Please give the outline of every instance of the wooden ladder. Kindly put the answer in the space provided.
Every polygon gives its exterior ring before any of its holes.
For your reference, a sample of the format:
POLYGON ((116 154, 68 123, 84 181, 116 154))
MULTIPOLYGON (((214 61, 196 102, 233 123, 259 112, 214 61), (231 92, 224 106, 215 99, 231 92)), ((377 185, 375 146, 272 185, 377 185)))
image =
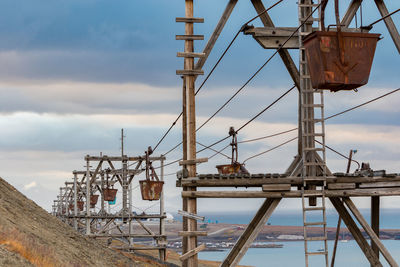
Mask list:
POLYGON ((314 23, 318 22, 320 28, 320 14, 316 17, 311 17, 306 21, 307 18, 313 10, 319 6, 320 0, 316 4, 311 0, 299 0, 298 4, 299 20, 299 25, 304 24, 299 30, 299 56, 300 60, 299 64, 300 80, 300 102, 302 157, 302 176, 303 180, 302 191, 303 226, 304 236, 305 262, 306 267, 309 267, 309 256, 324 256, 326 267, 328 267, 328 255, 326 221, 325 190, 326 182, 326 165, 325 142, 324 105, 323 90, 315 90, 312 88, 305 48, 303 44, 303 38, 312 32, 314 23), (317 236, 309 234, 309 230, 314 227, 322 227, 322 231, 321 235, 317 236), (309 221, 308 217, 310 213, 314 214, 319 213, 322 217, 317 221, 309 221), (310 248, 309 242, 322 243, 320 249, 310 248), (319 112, 320 118, 314 118, 319 112), (306 201, 308 198, 308 205, 306 201))

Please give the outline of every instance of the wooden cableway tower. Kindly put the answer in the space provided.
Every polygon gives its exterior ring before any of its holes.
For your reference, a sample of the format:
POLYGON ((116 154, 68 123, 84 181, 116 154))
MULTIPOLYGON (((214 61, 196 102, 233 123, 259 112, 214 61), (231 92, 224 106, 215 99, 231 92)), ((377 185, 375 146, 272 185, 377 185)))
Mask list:
MULTIPOLYGON (((325 198, 330 200, 372 266, 382 266, 379 257, 380 253, 392 267, 398 265, 379 239, 379 196, 400 196, 400 174, 383 174, 376 176, 372 173, 367 174, 331 173, 326 164, 325 150, 324 99, 323 91, 312 89, 303 43, 303 38, 320 27, 321 15, 320 10, 321 4, 319 0, 301 0, 297 1, 300 30, 294 34, 296 27, 288 28, 277 28, 266 11, 262 0, 250 0, 265 27, 260 28, 244 27, 244 34, 252 35, 265 49, 278 49, 279 54, 299 91, 299 123, 298 154, 284 174, 240 174, 233 177, 217 174, 196 174, 196 164, 206 161, 206 159, 196 159, 195 83, 197 76, 203 74, 202 68, 238 0, 229 0, 225 9, 212 35, 201 53, 194 51, 194 40, 203 40, 204 36, 194 34, 193 23, 203 23, 204 19, 194 17, 193 0, 185 0, 185 17, 176 18, 176 22, 185 23, 185 35, 176 35, 176 39, 185 41, 185 52, 178 52, 177 57, 184 57, 184 69, 176 71, 183 79, 183 159, 180 163, 183 167, 182 175, 177 184, 182 187, 183 209, 186 215, 183 221, 183 231, 179 233, 183 238, 182 266, 198 266, 197 253, 206 246, 197 244, 197 236, 208 234, 197 230, 197 198, 265 198, 265 200, 244 232, 220 266, 233 266, 237 265, 270 216, 283 198, 302 198, 303 208, 305 251, 306 266, 309 266, 309 256, 322 256, 327 267, 328 259, 325 210, 325 198), (371 227, 367 222, 349 197, 371 197, 371 227), (259 188, 263 190, 229 191, 197 191, 197 187, 244 187, 259 188), (309 222, 306 215, 313 210, 321 213, 321 221, 309 222), (323 242, 324 249, 320 251, 311 251, 308 246, 311 241, 323 242), (299 70, 287 49, 299 49, 299 70), (318 226, 323 230, 319 236, 309 236, 307 228, 318 226), (370 246, 350 214, 355 217, 372 241, 370 246)), ((359 31, 359 29, 350 29, 349 26, 363 0, 352 0, 340 23, 344 31, 359 31)), ((385 23, 395 45, 400 53, 400 36, 390 16, 387 16, 385 23)), ((379 11, 383 17, 389 14, 383 0, 374 0, 379 11)))

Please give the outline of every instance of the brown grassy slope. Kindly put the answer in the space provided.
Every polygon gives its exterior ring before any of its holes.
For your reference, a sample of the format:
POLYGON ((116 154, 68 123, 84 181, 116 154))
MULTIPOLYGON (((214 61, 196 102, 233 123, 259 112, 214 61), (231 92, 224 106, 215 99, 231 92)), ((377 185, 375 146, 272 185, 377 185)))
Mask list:
POLYGON ((35 266, 31 264, 25 259, 17 253, 10 251, 3 245, 0 245, 0 266, 35 266))
POLYGON ((80 235, 71 228, 49 214, 2 179, 0 179, 0 266, 31 266, 29 262, 36 266, 129 266, 152 266, 151 264, 138 262, 115 251, 109 249, 97 242, 80 235))

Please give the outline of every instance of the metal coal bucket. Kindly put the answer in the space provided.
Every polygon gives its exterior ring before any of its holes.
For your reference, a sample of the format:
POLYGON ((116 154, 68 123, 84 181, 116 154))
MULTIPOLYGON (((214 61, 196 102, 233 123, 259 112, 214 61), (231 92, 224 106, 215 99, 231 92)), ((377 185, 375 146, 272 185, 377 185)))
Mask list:
POLYGON ((91 195, 90 198, 90 207, 93 208, 94 208, 97 203, 99 195, 91 195))
POLYGON ((117 189, 105 188, 103 191, 103 196, 105 201, 111 201, 111 202, 115 200, 116 196, 118 190, 117 189))
POLYGON ((155 181, 149 180, 145 179, 147 180, 139 180, 142 198, 144 200, 151 200, 149 201, 155 200, 159 200, 163 187, 164 181, 155 181))
POLYGON ((369 77, 376 47, 380 34, 349 32, 317 31, 307 36, 303 41, 306 51, 310 75, 313 89, 328 89, 332 91, 347 90, 355 89, 363 85, 367 84, 369 77))

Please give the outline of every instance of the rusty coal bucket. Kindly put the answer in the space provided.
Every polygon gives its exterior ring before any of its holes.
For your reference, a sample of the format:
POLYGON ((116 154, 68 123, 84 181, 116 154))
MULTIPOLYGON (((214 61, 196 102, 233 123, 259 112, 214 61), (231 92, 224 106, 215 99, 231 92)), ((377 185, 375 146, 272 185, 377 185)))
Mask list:
MULTIPOLYGON (((77 201, 77 209, 81 211, 83 211, 84 203, 83 201, 77 201)), ((74 204, 70 204, 69 207, 69 208, 72 212, 74 209, 74 204)))
POLYGON ((81 211, 83 211, 84 205, 84 201, 77 201, 77 208, 81 211))
POLYGON ((90 207, 93 208, 94 208, 97 203, 99 195, 91 195, 90 198, 90 207))
POLYGON ((219 174, 247 174, 249 173, 244 166, 244 164, 241 164, 237 162, 236 162, 232 164, 222 165, 217 165, 216 167, 217 169, 219 174))
POLYGON ((105 202, 106 201, 114 201, 115 198, 118 190, 117 189, 113 189, 107 188, 103 190, 103 194, 105 202))
POLYGON ((307 36, 303 41, 305 46, 312 86, 315 89, 330 89, 331 91, 348 90, 355 89, 363 85, 367 84, 375 52, 377 42, 379 39, 380 34, 376 34, 352 32, 316 31, 307 36), (339 45, 339 41, 343 45, 339 45))
POLYGON ((217 165, 216 167, 218 171, 219 174, 232 174, 239 173, 240 171, 240 164, 227 164, 225 165, 217 165))
POLYGON ((144 200, 151 200, 149 201, 155 200, 159 200, 163 187, 164 181, 141 180, 140 180, 139 182, 140 184, 141 193, 143 201, 144 200))

